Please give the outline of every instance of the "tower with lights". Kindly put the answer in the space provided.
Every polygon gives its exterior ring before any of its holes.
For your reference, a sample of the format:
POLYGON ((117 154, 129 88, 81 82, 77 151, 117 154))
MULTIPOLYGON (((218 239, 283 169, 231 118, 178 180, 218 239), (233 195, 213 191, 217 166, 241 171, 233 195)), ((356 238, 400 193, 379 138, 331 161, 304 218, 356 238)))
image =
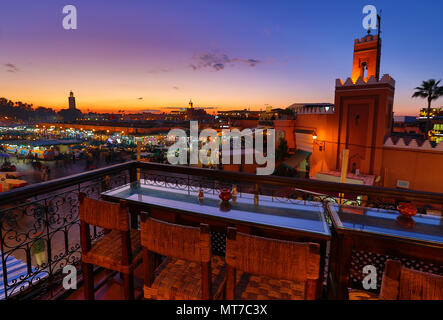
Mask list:
POLYGON ((74 94, 71 90, 70 93, 68 100, 69 102, 69 110, 75 110, 76 108, 76 104, 74 94))
POLYGON ((359 169, 362 173, 374 175, 381 175, 382 161, 382 148, 386 139, 391 133, 393 114, 393 106, 395 87, 395 81, 388 73, 380 77, 380 58, 381 48, 380 27, 379 23, 377 36, 369 33, 361 39, 356 39, 354 43, 352 76, 343 81, 339 79, 336 80, 335 95, 335 113, 338 136, 336 150, 336 168, 341 168, 340 157, 343 149, 349 149, 350 165, 359 169))

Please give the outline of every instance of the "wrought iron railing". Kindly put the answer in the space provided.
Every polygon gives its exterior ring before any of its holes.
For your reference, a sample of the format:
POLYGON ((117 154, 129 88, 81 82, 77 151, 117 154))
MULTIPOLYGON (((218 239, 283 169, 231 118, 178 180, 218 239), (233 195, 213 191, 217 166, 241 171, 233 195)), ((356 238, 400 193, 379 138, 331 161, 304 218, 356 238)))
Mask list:
POLYGON ((420 213, 425 213, 431 209, 443 212, 443 194, 437 193, 378 187, 373 186, 338 183, 288 177, 272 176, 261 176, 245 173, 223 171, 183 166, 176 166, 146 162, 141 162, 136 165, 141 171, 141 177, 153 183, 170 187, 182 188, 185 186, 196 190, 202 186, 205 191, 209 192, 228 187, 237 186, 240 192, 251 193, 256 192, 270 196, 276 201, 306 200, 313 201, 330 202, 387 209, 396 209, 398 202, 414 202, 420 213))
MULTIPOLYGON (((394 208, 399 201, 413 201, 424 214, 431 206, 443 211, 443 194, 334 183, 301 179, 271 176, 258 176, 250 174, 144 162, 131 161, 124 163, 26 187, 0 194, 0 249, 2 269, 3 273, 0 282, 1 299, 38 298, 49 298, 58 296, 63 276, 63 267, 68 264, 79 266, 81 255, 80 251, 78 205, 78 194, 83 191, 89 196, 98 198, 101 192, 136 180, 138 170, 141 178, 150 183, 163 185, 172 188, 186 188, 193 191, 215 192, 219 189, 237 187, 240 197, 245 193, 258 193, 270 196, 273 201, 319 201, 325 203, 331 201, 356 205, 386 208, 394 208)), ((93 240, 99 239, 102 233, 100 229, 94 229, 92 233, 93 240)))
MULTIPOLYGON (((68 264, 78 267, 81 256, 80 251, 78 205, 78 192, 83 192, 94 198, 99 197, 100 192, 129 182, 130 170, 131 166, 127 164, 122 164, 60 179, 27 187, 6 193, 0 194, 0 245, 2 272, 0 291, 2 299, 20 298, 26 295, 37 297, 44 295, 50 297, 57 295, 57 290, 62 280, 62 269, 68 264)), ((94 228, 92 235, 94 241, 101 236, 101 230, 94 228)))

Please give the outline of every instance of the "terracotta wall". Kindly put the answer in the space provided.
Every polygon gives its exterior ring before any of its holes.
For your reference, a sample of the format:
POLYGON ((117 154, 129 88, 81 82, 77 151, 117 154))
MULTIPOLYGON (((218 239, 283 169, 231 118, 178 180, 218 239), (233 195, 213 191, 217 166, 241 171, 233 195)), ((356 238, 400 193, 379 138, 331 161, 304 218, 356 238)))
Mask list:
MULTIPOLYGON (((295 133, 294 135, 295 128, 295 121, 293 120, 275 120, 274 123, 275 130, 281 131, 284 132, 284 137, 287 143, 288 147, 288 149, 295 148, 295 133)), ((276 146, 278 146, 280 141, 276 141, 276 146)))
POLYGON ((336 170, 336 160, 338 129, 337 114, 304 114, 302 115, 298 115, 295 128, 297 130, 315 130, 317 134, 317 141, 314 143, 313 152, 310 159, 311 163, 310 174, 311 178, 318 172, 323 171, 336 170))
MULTIPOLYGON (((363 174, 381 175, 382 159, 382 151, 385 139, 391 133, 393 99, 394 93, 394 88, 388 83, 381 83, 373 85, 349 86, 338 87, 335 92, 335 111, 339 118, 337 119, 340 124, 339 145, 338 155, 346 148, 350 150, 349 157, 350 160, 349 167, 352 167, 352 163, 356 162, 356 167, 363 174)), ((338 167, 342 167, 340 159, 338 167)))
POLYGON ((410 150, 395 148, 383 148, 383 186, 396 188, 397 180, 404 180, 409 181, 409 189, 443 193, 443 152, 428 151, 417 149, 410 150))
POLYGON ((257 126, 258 126, 259 121, 257 120, 233 120, 232 122, 233 126, 238 127, 240 131, 246 128, 253 128, 257 126))

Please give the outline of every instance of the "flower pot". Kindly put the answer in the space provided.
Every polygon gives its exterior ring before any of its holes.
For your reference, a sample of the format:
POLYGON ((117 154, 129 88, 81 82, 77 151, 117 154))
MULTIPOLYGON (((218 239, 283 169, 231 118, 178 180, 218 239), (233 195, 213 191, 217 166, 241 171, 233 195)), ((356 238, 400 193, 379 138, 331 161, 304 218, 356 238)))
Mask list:
POLYGON ((35 241, 32 245, 30 249, 32 254, 34 255, 37 265, 40 266, 46 262, 46 247, 45 240, 41 238, 36 238, 38 237, 42 235, 42 233, 41 232, 34 235, 35 241))
POLYGON ((46 252, 44 251, 40 251, 42 252, 38 252, 34 253, 34 255, 36 262, 38 266, 41 266, 46 263, 46 252))
POLYGON ((397 207, 398 212, 399 211, 401 215, 407 218, 410 218, 416 215, 417 214, 417 210, 415 206, 413 204, 405 202, 402 203, 400 203, 397 207))
POLYGON ((229 201, 232 197, 231 191, 227 189, 223 189, 223 191, 222 189, 219 195, 219 198, 224 202, 225 202, 229 201))

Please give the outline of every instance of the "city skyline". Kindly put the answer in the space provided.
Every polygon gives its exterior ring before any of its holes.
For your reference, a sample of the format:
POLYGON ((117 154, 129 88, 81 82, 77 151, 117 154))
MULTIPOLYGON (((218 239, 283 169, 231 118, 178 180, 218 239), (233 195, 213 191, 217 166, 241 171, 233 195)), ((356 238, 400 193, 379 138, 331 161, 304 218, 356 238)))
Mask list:
MULTIPOLYGON (((153 109, 167 112, 169 107, 185 107, 191 97, 197 107, 210 107, 220 110, 244 108, 254 110, 264 109, 266 104, 279 108, 284 108, 296 102, 334 102, 335 78, 350 78, 352 67, 350 54, 354 39, 366 35, 361 23, 364 15, 360 12, 367 1, 347 1, 345 5, 336 6, 325 2, 314 5, 299 3, 244 2, 224 1, 210 3, 199 1, 158 3, 152 2, 132 3, 123 8, 116 1, 72 2, 78 10, 78 30, 64 30, 62 26, 64 1, 41 2, 17 1, 12 4, 3 5, 0 22, 0 38, 4 46, 0 54, 0 95, 15 101, 21 101, 58 110, 68 108, 67 97, 71 89, 77 97, 77 106, 81 111, 116 112, 123 109, 128 112, 153 109)), ((436 66, 442 58, 443 46, 429 30, 436 30, 441 5, 429 1, 418 5, 413 1, 391 2, 373 1, 373 5, 382 10, 382 41, 381 74, 388 73, 396 80, 394 111, 396 115, 416 115, 426 102, 411 98, 414 88, 429 78, 441 79, 436 66)), ((433 106, 438 108, 442 101, 436 100, 433 106)))

